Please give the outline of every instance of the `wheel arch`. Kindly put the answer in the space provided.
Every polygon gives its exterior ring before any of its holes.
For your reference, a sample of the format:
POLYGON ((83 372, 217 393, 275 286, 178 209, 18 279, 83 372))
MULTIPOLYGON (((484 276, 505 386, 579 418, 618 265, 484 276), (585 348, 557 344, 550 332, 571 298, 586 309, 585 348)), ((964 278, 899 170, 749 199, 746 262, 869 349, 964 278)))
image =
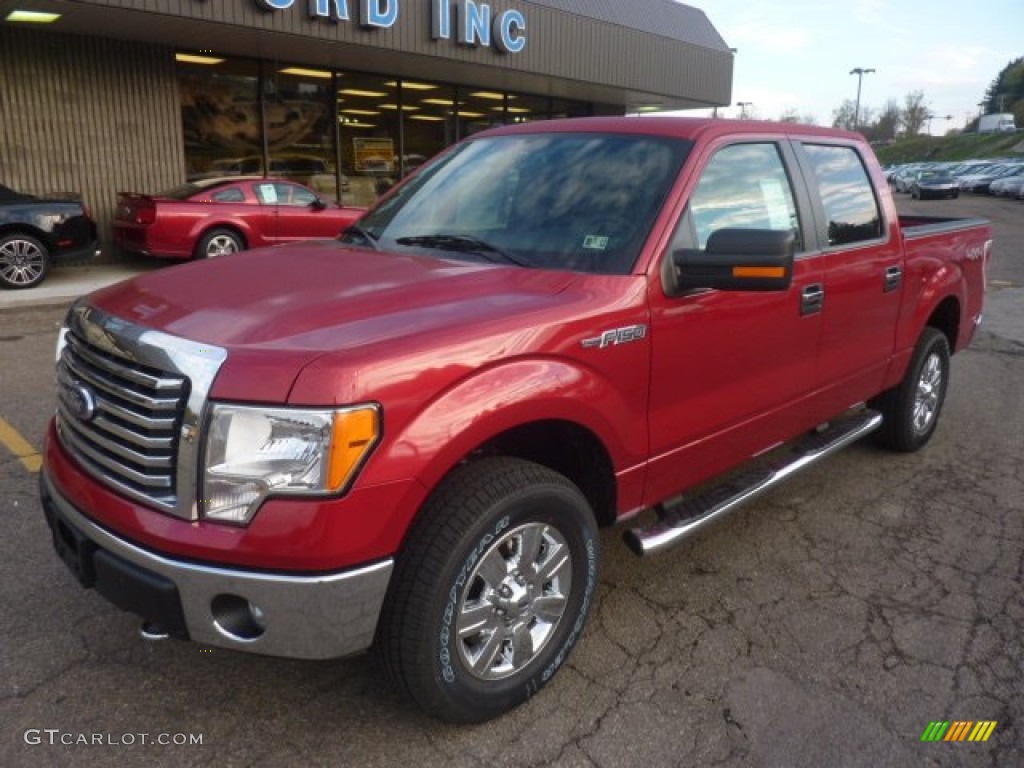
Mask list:
POLYGON ((464 462, 487 456, 505 456, 518 458, 544 466, 567 478, 576 485, 587 499, 599 525, 605 527, 612 525, 616 519, 617 488, 612 460, 603 442, 593 431, 577 423, 563 420, 544 420, 519 425, 494 436, 465 457, 464 462))
POLYGON ((632 508, 640 504, 647 445, 646 401, 638 402, 628 397, 599 373, 562 361, 547 359, 525 359, 499 365, 477 373, 452 385, 411 416, 396 416, 400 423, 389 429, 388 408, 384 407, 384 442, 366 467, 362 481, 373 484, 416 477, 428 496, 455 468, 482 457, 502 455, 524 459, 552 469, 575 483, 590 503, 600 525, 614 523, 619 508, 632 508))
POLYGON ((962 311, 960 301, 956 296, 950 295, 944 298, 933 310, 925 322, 925 327, 933 327, 945 335, 949 344, 951 354, 957 352, 962 319, 961 315, 962 311))
POLYGON ((9 222, 0 225, 0 237, 6 237, 12 235, 21 235, 31 237, 39 241, 52 254, 54 244, 52 234, 46 232, 28 223, 22 222, 9 222))

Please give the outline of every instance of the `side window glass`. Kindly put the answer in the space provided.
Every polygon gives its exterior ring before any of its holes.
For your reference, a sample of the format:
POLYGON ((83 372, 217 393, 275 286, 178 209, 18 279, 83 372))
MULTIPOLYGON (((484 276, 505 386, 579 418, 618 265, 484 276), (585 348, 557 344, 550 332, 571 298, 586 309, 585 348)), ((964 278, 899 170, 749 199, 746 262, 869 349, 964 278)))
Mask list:
POLYGON ((686 247, 704 249, 712 232, 727 228, 793 231, 797 238, 797 249, 801 251, 803 240, 793 190, 777 145, 773 143, 750 143, 733 145, 719 150, 705 167, 675 234, 672 246, 673 250, 686 247))
POLYGON ((287 184, 279 184, 279 194, 281 198, 281 204, 299 207, 306 207, 312 204, 316 199, 316 195, 306 188, 295 185, 287 184))
POLYGON ((254 184, 254 186, 257 196, 261 204, 266 205, 275 205, 279 204, 278 189, 278 185, 271 182, 254 184))
POLYGON ((230 187, 216 191, 211 195, 212 199, 218 202, 244 202, 245 198, 242 190, 236 187, 230 187))
POLYGON ((882 236, 882 226, 881 215, 872 185, 858 153, 852 147, 805 144, 804 148, 815 174, 827 222, 828 241, 830 245, 842 245, 875 239, 882 236))

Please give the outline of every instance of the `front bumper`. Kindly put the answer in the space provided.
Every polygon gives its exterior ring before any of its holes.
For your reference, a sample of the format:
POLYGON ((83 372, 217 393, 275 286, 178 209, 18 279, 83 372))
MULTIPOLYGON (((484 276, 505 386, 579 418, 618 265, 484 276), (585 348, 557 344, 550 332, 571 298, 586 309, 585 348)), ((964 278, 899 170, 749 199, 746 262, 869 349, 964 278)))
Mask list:
POLYGON ((84 587, 93 587, 116 605, 164 627, 172 635, 219 647, 268 655, 307 659, 337 658, 362 651, 370 647, 393 568, 393 559, 341 572, 304 576, 212 566, 163 556, 134 545, 92 522, 62 495, 44 470, 40 477, 40 494, 56 550, 84 587))

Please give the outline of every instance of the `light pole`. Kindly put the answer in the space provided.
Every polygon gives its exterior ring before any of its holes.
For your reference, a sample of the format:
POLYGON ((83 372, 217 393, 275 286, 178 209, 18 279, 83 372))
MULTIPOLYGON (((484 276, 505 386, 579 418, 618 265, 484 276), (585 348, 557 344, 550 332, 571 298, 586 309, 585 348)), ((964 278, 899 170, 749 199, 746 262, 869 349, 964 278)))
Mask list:
POLYGON ((740 107, 741 110, 740 119, 747 119, 747 107, 752 106, 754 102, 746 101, 741 101, 736 103, 736 106, 740 107))
POLYGON ((858 67, 851 70, 849 74, 852 75, 856 74, 858 77, 858 81, 856 103, 853 129, 857 131, 859 124, 859 112, 860 108, 861 92, 862 79, 865 74, 874 73, 876 70, 872 68, 864 68, 858 67))

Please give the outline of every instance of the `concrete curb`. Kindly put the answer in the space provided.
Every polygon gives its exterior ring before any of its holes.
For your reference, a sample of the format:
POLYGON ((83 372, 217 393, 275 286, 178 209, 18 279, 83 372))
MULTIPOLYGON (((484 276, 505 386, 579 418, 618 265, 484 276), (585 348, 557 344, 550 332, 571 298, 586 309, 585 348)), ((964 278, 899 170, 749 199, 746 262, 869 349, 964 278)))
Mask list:
POLYGON ((76 266, 56 266, 41 284, 33 288, 18 290, 0 290, 0 311, 69 304, 78 297, 113 284, 173 263, 169 262, 147 262, 140 263, 76 266))

